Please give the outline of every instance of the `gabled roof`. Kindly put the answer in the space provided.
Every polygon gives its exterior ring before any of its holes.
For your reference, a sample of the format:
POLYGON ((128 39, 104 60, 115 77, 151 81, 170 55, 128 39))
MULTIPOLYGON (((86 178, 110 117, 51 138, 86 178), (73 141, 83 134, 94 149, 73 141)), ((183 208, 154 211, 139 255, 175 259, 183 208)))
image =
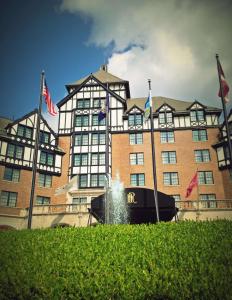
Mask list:
MULTIPOLYGON (((37 108, 35 109, 29 113, 20 118, 19 118, 14 121, 9 122, 7 126, 6 125, 6 129, 13 126, 14 125, 31 116, 35 114, 38 114, 38 110, 37 108)), ((41 114, 41 119, 51 132, 56 138, 57 136, 57 135, 49 125, 42 115, 41 114)))
POLYGON ((186 109, 190 110, 193 105, 197 104, 203 108, 206 109, 207 107, 198 101, 196 99, 195 101, 191 103, 191 105, 186 109))
MULTIPOLYGON (((93 72, 93 76, 97 79, 103 83, 112 83, 129 82, 127 81, 115 76, 112 74, 104 70, 101 69, 94 73, 93 72)), ((89 76, 89 75, 82 78, 72 83, 66 85, 67 87, 71 87, 78 86, 84 82, 89 76)))
POLYGON ((121 102, 122 102, 125 107, 126 105, 126 100, 121 97, 113 91, 111 89, 107 88, 107 84, 102 82, 98 79, 92 74, 91 74, 79 85, 75 86, 75 89, 69 94, 67 96, 57 103, 57 107, 59 108, 74 95, 80 90, 81 90, 84 85, 85 87, 85 85, 89 80, 94 79, 99 86, 100 84, 100 86, 111 94, 121 102))
POLYGON ((128 115, 133 109, 137 109, 141 112, 143 112, 143 108, 142 110, 140 107, 135 104, 132 106, 131 106, 129 110, 127 110, 128 115))
POLYGON ((0 135, 6 136, 7 134, 6 128, 8 124, 12 122, 13 121, 7 118, 1 117, 0 118, 0 135))
POLYGON ((83 84, 85 81, 86 83, 92 74, 99 82, 100 82, 104 84, 109 83, 121 83, 125 84, 126 90, 126 97, 129 98, 130 98, 130 92, 129 85, 129 81, 122 79, 116 76, 101 68, 101 69, 96 72, 78 80, 72 83, 66 85, 66 87, 69 93, 71 88, 76 88, 83 84))
MULTIPOLYGON (((154 96, 153 98, 152 96, 153 110, 154 112, 158 110, 159 108, 165 104, 166 104, 174 109, 175 109, 176 112, 180 112, 187 111, 190 106, 195 102, 191 101, 187 101, 177 100, 169 98, 158 96, 154 96)), ((128 112, 131 108, 131 107, 135 105, 143 110, 144 110, 145 103, 147 99, 148 98, 130 98, 132 99, 127 99, 127 110, 128 112)), ((220 113, 221 109, 213 107, 207 106, 205 106, 205 109, 209 111, 214 111, 220 113)), ((200 102, 199 104, 203 106, 200 102)))

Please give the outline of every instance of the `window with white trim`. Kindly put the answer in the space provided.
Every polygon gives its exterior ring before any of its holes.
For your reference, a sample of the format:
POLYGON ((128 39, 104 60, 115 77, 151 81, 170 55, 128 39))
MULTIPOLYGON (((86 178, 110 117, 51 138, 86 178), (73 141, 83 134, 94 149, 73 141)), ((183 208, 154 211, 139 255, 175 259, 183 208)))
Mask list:
POLYGON ((143 144, 143 133, 130 133, 129 137, 130 141, 130 145, 143 144))
POLYGON ((0 202, 0 206, 12 207, 16 207, 17 199, 17 194, 16 192, 2 191, 1 190, 0 202))
POLYGON ((133 186, 145 186, 145 174, 143 173, 140 173, 136 174, 131 174, 130 177, 130 184, 133 186))
POLYGON ((3 178, 3 179, 8 181, 19 182, 20 174, 20 169, 11 168, 7 167, 5 167, 3 178))
POLYGON ((177 160, 176 159, 176 151, 163 151, 162 154, 162 160, 163 164, 176 164, 177 160))
POLYGON ((163 175, 163 181, 164 185, 179 185, 179 183, 178 172, 164 172, 163 175))
POLYGON ((144 153, 130 153, 130 165, 143 165, 144 163, 144 153))

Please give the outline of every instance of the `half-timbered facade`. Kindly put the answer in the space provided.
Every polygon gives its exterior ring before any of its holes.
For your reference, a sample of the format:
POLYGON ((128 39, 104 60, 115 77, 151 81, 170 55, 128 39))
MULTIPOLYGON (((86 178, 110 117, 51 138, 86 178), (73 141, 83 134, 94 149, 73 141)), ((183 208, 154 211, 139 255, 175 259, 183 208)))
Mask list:
MULTIPOLYGON (((153 188, 151 145, 150 132, 150 122, 144 119, 144 106, 147 98, 130 98, 129 81, 121 79, 107 72, 106 68, 101 68, 99 71, 66 86, 68 93, 66 97, 58 102, 59 114, 58 134, 54 133, 43 118, 40 125, 40 144, 38 156, 38 173, 35 204, 73 204, 90 203, 91 199, 104 192, 106 166, 109 161, 109 172, 114 180, 118 173, 125 187, 139 186, 153 188), (54 191, 67 184, 77 174, 77 188, 73 188, 68 192, 57 196, 54 191), (106 119, 98 120, 99 113, 108 109, 109 121, 109 138, 106 137, 106 119), (109 143, 109 158, 106 157, 107 139, 109 143)), ((176 200, 185 200, 186 189, 195 173, 198 172, 199 187, 193 191, 189 199, 214 200, 232 197, 227 191, 232 184, 230 178, 225 179, 224 173, 220 170, 226 168, 228 162, 225 158, 226 148, 226 139, 220 139, 220 129, 219 118, 221 110, 217 108, 205 105, 199 101, 183 101, 162 97, 153 97, 153 111, 155 152, 158 190, 167 194, 174 196, 176 200)), ((36 110, 22 118, 13 122, 9 120, 0 120, 3 130, 0 135, 0 173, 1 206, 28 207, 30 186, 32 174, 32 160, 34 151, 35 129, 37 114, 36 110), (22 191, 27 184, 27 193, 22 191)))
MULTIPOLYGON (((232 178, 232 171, 229 154, 229 149, 227 141, 227 136, 225 123, 224 121, 220 129, 220 133, 218 137, 218 142, 213 145, 217 153, 218 167, 222 174, 223 178, 224 186, 225 190, 226 198, 232 198, 232 188, 231 184, 232 178)), ((232 110, 230 110, 230 112, 228 116, 228 122, 230 134, 230 138, 232 142, 232 110)))
MULTIPOLYGON (((0 161, 1 179, 0 183, 1 195, 1 200, 0 202, 2 206, 23 207, 28 207, 30 191, 31 187, 32 169, 35 143, 36 125, 38 115, 38 111, 36 110, 13 122, 2 118, 1 125, 2 125, 0 137, 0 161)), ((62 157, 64 154, 63 150, 58 147, 58 136, 50 127, 42 116, 40 124, 39 147, 38 153, 37 168, 38 173, 37 178, 37 185, 40 190, 36 197, 35 204, 51 203, 52 191, 54 194, 54 189, 51 189, 54 182, 54 177, 61 177, 62 167, 62 157)))

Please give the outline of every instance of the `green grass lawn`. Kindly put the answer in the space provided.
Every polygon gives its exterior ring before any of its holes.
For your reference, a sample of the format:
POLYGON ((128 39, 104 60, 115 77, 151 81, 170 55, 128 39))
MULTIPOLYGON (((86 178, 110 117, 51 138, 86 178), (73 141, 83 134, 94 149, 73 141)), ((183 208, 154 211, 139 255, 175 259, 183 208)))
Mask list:
POLYGON ((100 225, 96 227, 13 231, 0 233, 0 299, 134 299, 232 299, 232 221, 192 222, 188 221, 176 223, 161 223, 157 225, 100 225))

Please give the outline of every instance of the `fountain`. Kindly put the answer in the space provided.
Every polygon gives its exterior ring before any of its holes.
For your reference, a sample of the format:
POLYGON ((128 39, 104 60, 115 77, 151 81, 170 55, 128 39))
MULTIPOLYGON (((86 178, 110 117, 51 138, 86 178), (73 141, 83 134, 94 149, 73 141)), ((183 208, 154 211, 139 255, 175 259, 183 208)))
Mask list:
POLYGON ((115 180, 112 180, 112 183, 108 193, 109 197, 109 223, 114 224, 124 224, 128 223, 128 207, 126 199, 125 191, 124 186, 120 179, 119 173, 117 173, 116 178, 115 180))
MULTIPOLYGON (((115 179, 111 180, 110 176, 106 177, 105 193, 95 198, 91 202, 91 207, 89 210, 90 214, 97 219, 100 223, 109 224, 123 224, 127 223, 132 224, 153 223, 157 223, 156 215, 156 211, 154 197, 154 190, 141 187, 124 188, 123 184, 120 180, 119 174, 117 174, 115 179)), ((158 202, 160 221, 170 221, 177 215, 177 211, 174 198, 157 190, 158 198, 158 202)))

